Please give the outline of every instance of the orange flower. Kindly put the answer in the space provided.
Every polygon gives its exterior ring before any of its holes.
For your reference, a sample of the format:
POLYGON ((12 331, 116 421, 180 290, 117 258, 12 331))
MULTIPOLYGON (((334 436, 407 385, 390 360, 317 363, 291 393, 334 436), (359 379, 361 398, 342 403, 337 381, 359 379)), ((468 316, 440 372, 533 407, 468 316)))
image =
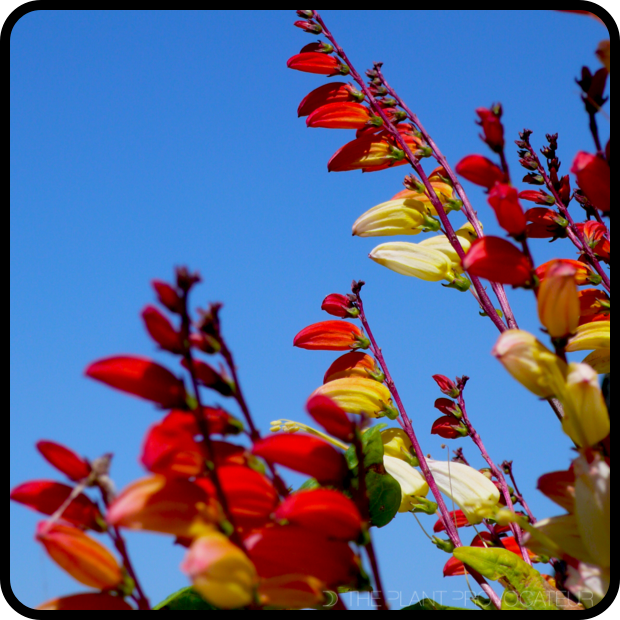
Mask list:
POLYGON ((377 370, 375 360, 369 355, 362 352, 355 351, 346 354, 338 358, 329 368, 325 374, 324 379, 324 383, 337 379, 355 376, 367 378, 372 377, 377 370))
POLYGON ((514 286, 524 286, 532 282, 532 266, 528 258, 510 242, 498 237, 486 236, 474 241, 471 246, 463 261, 463 267, 471 275, 481 277, 491 281, 514 286))
POLYGON ((318 127, 336 129, 360 129, 364 127, 372 120, 376 119, 375 123, 381 124, 381 119, 372 115, 370 111, 366 106, 353 102, 336 102, 329 103, 313 111, 308 117, 306 121, 307 126, 314 128, 318 127))
POLYGON ((299 71, 329 76, 338 75, 347 75, 349 72, 349 68, 341 63, 334 57, 328 54, 317 52, 305 52, 293 56, 287 62, 288 68, 294 69, 299 71))
POLYGON ((342 82, 331 82, 320 87, 310 92, 299 105, 298 112, 299 117, 306 116, 310 114, 315 110, 329 103, 344 102, 361 102, 364 98, 364 94, 357 90, 352 86, 342 82))
POLYGON ((325 321, 308 326, 296 335, 294 339, 294 346, 305 349, 314 350, 333 350, 338 351, 361 348, 365 349, 369 347, 370 343, 359 327, 344 321, 325 321))
POLYGON ((39 451, 50 464, 63 473, 70 479, 76 482, 88 477, 91 472, 91 466, 86 460, 80 457, 73 451, 57 443, 49 441, 40 441, 35 445, 39 451))

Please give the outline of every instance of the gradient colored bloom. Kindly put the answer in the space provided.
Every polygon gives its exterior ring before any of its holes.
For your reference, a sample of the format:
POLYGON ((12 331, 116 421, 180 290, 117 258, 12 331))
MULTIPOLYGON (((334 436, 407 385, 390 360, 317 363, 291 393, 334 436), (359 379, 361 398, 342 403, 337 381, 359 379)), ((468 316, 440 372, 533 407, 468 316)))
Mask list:
POLYGON ((606 213, 610 211, 610 168, 608 162, 599 156, 580 151, 576 156, 571 167, 571 172, 576 175, 578 185, 594 207, 606 213))
POLYGON ((511 243, 499 237, 485 236, 473 242, 463 261, 463 268, 471 275, 487 279, 493 282, 515 286, 526 286, 532 282, 532 265, 528 258, 511 243))
POLYGON ((332 82, 327 84, 323 85, 312 91, 303 99, 298 108, 298 116, 301 117, 309 115, 315 110, 329 103, 344 102, 360 102, 364 99, 365 95, 352 86, 342 82, 332 82))
POLYGON ((328 382, 318 388, 312 393, 311 397, 320 395, 329 397, 347 413, 365 415, 372 417, 378 417, 387 416, 393 419, 399 415, 393 406, 390 391, 386 386, 379 382, 369 378, 357 377, 347 377, 342 379, 337 379, 328 382))
POLYGON ((485 518, 493 515, 500 500, 500 493, 496 486, 483 474, 469 466, 455 462, 445 462, 428 459, 427 462, 438 488, 456 504, 473 524, 479 523, 485 518))
POLYGON ((286 575, 293 576, 310 576, 319 580, 327 587, 333 587, 349 585, 355 582, 359 573, 358 560, 346 541, 329 540, 322 534, 297 526, 276 526, 263 529, 249 535, 244 541, 250 558, 254 564, 261 578, 268 579, 286 575))
POLYGON ((322 31, 322 27, 318 24, 314 22, 306 20, 298 20, 293 25, 311 34, 320 34, 322 31))
POLYGON ((432 425, 431 434, 439 436, 446 439, 457 439, 468 435, 467 428, 458 420, 452 416, 443 416, 436 420, 432 425))
POLYGON ((601 282, 601 276, 594 273, 588 265, 577 260, 569 259, 552 259, 536 268, 535 273, 539 280, 543 281, 551 269, 556 267, 560 264, 571 266, 575 269, 575 280, 578 285, 590 284, 597 285, 601 282))
POLYGON ((518 197, 523 200, 526 200, 531 202, 535 202, 536 204, 549 206, 555 204, 555 198, 547 193, 543 190, 526 190, 519 192, 518 197))
POLYGON ((504 143, 504 129, 500 120, 501 114, 501 106, 495 106, 492 110, 484 108, 477 108, 476 111, 480 120, 476 122, 482 127, 484 136, 483 138, 493 151, 499 152, 503 149, 504 143))
POLYGON ((71 450, 60 444, 49 441, 40 441, 35 445, 39 451, 48 462, 55 468, 63 473, 70 479, 76 482, 88 477, 91 472, 91 467, 88 461, 81 457, 71 450))
POLYGON ((340 483, 348 470, 344 456, 327 442, 314 436, 296 433, 284 435, 273 435, 255 442, 252 450, 253 454, 271 463, 276 463, 293 470, 317 479, 321 483, 340 483))
POLYGON ((552 209, 541 207, 535 207, 525 211, 525 216, 528 223, 526 229, 526 234, 528 238, 552 238, 550 239, 562 238, 566 236, 566 229, 568 225, 568 221, 552 209))
POLYGON ((417 235, 423 230, 429 220, 428 209, 424 203, 410 199, 401 199, 386 202, 376 206, 361 215, 354 223, 352 229, 353 235, 363 237, 401 235, 417 235))
POLYGON ((138 530, 144 530, 184 537, 193 537, 210 529, 219 519, 218 510, 205 490, 197 484, 184 479, 168 479, 159 475, 138 480, 127 486, 116 498, 110 506, 106 518, 111 525, 138 530))
POLYGON ((71 595, 49 600, 35 608, 41 610, 123 610, 135 610, 122 597, 100 592, 88 592, 71 595))
POLYGON ((609 320, 610 316, 610 299, 606 292, 598 289, 591 288, 579 290, 580 312, 580 325, 594 321, 609 320))
POLYGON ((568 470, 552 472, 544 475, 539 478, 537 487, 544 495, 569 512, 574 512, 575 506, 575 474, 572 468, 568 470))
POLYGON ((595 350, 582 361, 588 364, 600 374, 604 374, 610 372, 610 320, 600 320, 583 324, 578 327, 574 336, 570 339, 566 349, 568 352, 594 349, 595 350))
POLYGON ((338 59, 330 55, 318 52, 305 52, 293 56, 287 62, 287 67, 299 71, 329 76, 338 75, 347 75, 350 69, 345 65, 341 64, 338 59))
POLYGON ((548 349, 531 334, 525 331, 511 329, 504 332, 500 335, 492 351, 492 355, 496 357, 516 380, 537 396, 541 398, 548 398, 554 396, 557 390, 556 385, 558 375, 562 383, 566 373, 566 364, 558 357, 548 349))
POLYGON ((444 253, 421 245, 404 242, 389 242, 375 247, 369 255, 372 260, 400 274, 434 282, 444 280, 451 282, 456 278, 451 261, 444 253))
MULTIPOLYGON (((461 273, 462 269, 460 257, 445 234, 441 234, 423 239, 418 245, 425 248, 439 251, 446 255, 452 263, 453 268, 456 273, 461 273)), ((468 252, 473 242, 477 237, 472 225, 468 222, 455 231, 456 236, 464 252, 468 252)))
POLYGON ((338 406, 332 399, 321 395, 310 397, 306 404, 306 408, 310 416, 317 422, 331 435, 347 443, 352 441, 355 427, 354 423, 350 420, 345 411, 338 406))
POLYGON ((566 383, 564 390, 558 396, 564 407, 564 416, 562 420, 563 431, 580 447, 591 447, 608 436, 610 432, 610 423, 609 414, 600 388, 596 371, 586 364, 571 363, 568 368, 566 383))
POLYGON ((184 408, 186 396, 183 382, 162 366, 147 358, 132 356, 118 356, 98 360, 87 367, 85 371, 86 375, 119 390, 154 402, 165 408, 184 408))
POLYGON ((256 569, 248 557, 224 535, 218 532, 212 532, 194 540, 181 566, 181 570, 188 575, 192 582, 193 587, 200 595, 207 602, 221 609, 233 609, 249 605, 253 600, 253 595, 257 580, 256 569))
POLYGON ((154 306, 149 305, 144 308, 141 314, 146 328, 152 339, 163 349, 178 354, 184 352, 184 344, 180 333, 175 329, 167 318, 154 306))
POLYGON ((399 484, 401 488, 401 505, 398 512, 407 512, 411 511, 415 504, 415 498, 420 497, 425 497, 429 491, 429 487, 424 478, 418 470, 402 459, 388 455, 384 455, 384 465, 385 469, 399 484))
POLYGON ((314 490, 297 492, 285 499, 275 512, 274 517, 279 521, 285 521, 292 525, 301 527, 321 534, 331 539, 350 541, 356 541, 360 538, 362 531, 362 517, 356 505, 348 498, 338 491, 327 489, 318 489, 314 490))
POLYGON ((297 347, 312 350, 331 350, 340 351, 352 349, 368 348, 370 343, 360 328, 353 324, 343 321, 324 321, 306 327, 295 336, 293 344, 297 347))
MULTIPOLYGON (((53 481, 41 480, 36 480, 21 484, 14 488, 9 495, 11 499, 45 515, 53 515, 64 505, 74 491, 73 487, 53 481)), ((96 504, 85 494, 79 493, 63 510, 61 516, 63 520, 80 527, 92 529, 101 532, 106 530, 105 520, 96 504)))
POLYGON ((359 377, 376 379, 382 382, 384 378, 373 357, 365 353, 356 351, 345 354, 335 360, 326 372, 324 378, 324 383, 338 379, 357 376, 359 377))
POLYGON ((375 117, 367 107, 359 103, 353 102, 332 102, 324 105, 316 109, 306 118, 306 126, 313 128, 348 129, 360 129, 366 127, 372 120, 375 124, 377 121, 382 122, 380 117, 375 117))
MULTIPOLYGON (((391 201, 398 200, 405 200, 419 202, 424 209, 431 215, 437 215, 436 211, 429 197, 424 190, 417 190, 405 189, 400 191, 391 198, 391 201)), ((452 186, 442 181, 434 180, 430 182, 434 190, 435 195, 439 198, 440 202, 445 205, 450 200, 454 197, 452 186)), ((407 179, 414 179, 422 186, 421 182, 413 175, 408 175, 407 179)))
POLYGON ((497 165, 487 158, 481 155, 468 155, 461 160, 455 167, 456 172, 467 180, 477 185, 490 189, 494 186, 496 182, 501 183, 504 179, 504 173, 497 165))
POLYGON ((538 314, 541 324, 545 327, 552 338, 564 338, 574 333, 579 325, 580 311, 580 305, 577 286, 575 279, 576 271, 573 266, 563 263, 557 263, 548 270, 545 277, 541 282, 537 292, 538 314))
POLYGON ((390 143, 384 135, 366 134, 346 144, 337 151, 328 162, 328 170, 337 172, 385 166, 401 165, 406 163, 404 152, 390 143))
POLYGON ((322 301, 321 309, 325 311, 329 314, 341 318, 356 318, 359 314, 359 309, 354 306, 351 296, 339 294, 330 294, 322 301))
POLYGON ((123 580, 123 572, 113 555, 102 545, 79 529, 68 525, 43 521, 37 525, 36 539, 43 544, 48 554, 55 562, 75 579, 87 586, 102 590, 113 589, 120 585, 123 580))
POLYGON ((516 188, 504 183, 497 183, 490 192, 488 196, 488 201, 490 205, 494 210, 500 226, 510 234, 514 236, 519 236, 524 233, 527 224, 523 209, 518 199, 518 193, 516 188))
POLYGON ((413 449, 411 441, 403 429, 393 427, 391 428, 387 428, 381 431, 381 436, 385 455, 403 460, 408 462, 413 454, 413 449))

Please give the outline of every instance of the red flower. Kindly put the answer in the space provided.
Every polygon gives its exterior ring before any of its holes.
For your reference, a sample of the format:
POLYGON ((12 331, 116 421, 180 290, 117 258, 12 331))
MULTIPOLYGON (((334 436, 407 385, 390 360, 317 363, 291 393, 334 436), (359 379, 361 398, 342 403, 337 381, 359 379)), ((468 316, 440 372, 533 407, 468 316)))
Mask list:
POLYGON ((596 208, 606 213, 610 211, 610 168, 608 162, 601 157, 581 151, 575 157, 571 170, 576 176, 578 185, 589 200, 596 208))
POLYGON ((545 205, 547 206, 555 204, 555 199, 551 196, 542 190, 526 190, 519 192, 518 197, 521 199, 533 202, 540 205, 545 205))
POLYGON ((475 184, 489 189, 493 187, 496 182, 502 182, 504 179, 504 173, 497 165, 487 158, 481 155, 468 155, 461 160, 455 167, 456 172, 467 180, 475 184))
POLYGON ((551 269, 561 264, 575 268, 575 280, 578 286, 590 283, 596 285, 600 283, 601 277, 593 272, 590 267, 580 261, 572 259, 553 259, 539 266, 535 272, 537 277, 542 281, 547 275, 551 269))
POLYGON ((440 398, 435 401, 434 406, 445 415, 460 418, 462 413, 458 404, 451 400, 446 398, 440 398))
POLYGON ((450 379, 442 375, 437 374, 432 377, 438 385, 441 391, 446 395, 454 398, 459 396, 460 392, 454 382, 450 379))
POLYGON ((316 479, 321 483, 339 483, 347 472, 347 466, 343 455, 328 443, 314 436, 295 433, 297 434, 275 435, 260 440, 255 443, 252 452, 267 461, 279 464, 316 479))
POLYGON ((463 267, 470 275, 485 278, 491 281, 514 286, 524 286, 532 281, 532 266, 528 258, 512 244, 499 237, 486 236, 475 240, 463 261, 463 267))
POLYGON ((576 226, 584 236, 586 242, 598 257, 607 262, 610 260, 610 243, 607 237, 608 230, 605 225, 595 220, 589 220, 582 223, 577 223, 576 226))
POLYGON ((324 105, 313 111, 307 118, 306 123, 308 127, 316 128, 316 127, 336 129, 359 129, 363 128, 374 118, 370 111, 366 106, 353 102, 337 102, 324 105))
POLYGON ((300 53, 313 52, 318 52, 327 54, 331 54, 334 50, 333 46, 327 43, 320 41, 316 42, 313 42, 306 45, 300 50, 300 53))
POLYGON ((337 379, 353 376, 359 376, 365 378, 371 377, 377 371, 375 361, 371 356, 360 351, 354 351, 341 356, 335 360, 326 372, 324 376, 324 383, 337 379))
MULTIPOLYGON (((208 364, 204 362, 193 359, 193 366, 196 377, 199 383, 204 386, 212 389, 224 396, 231 396, 234 392, 234 390, 230 383, 219 373, 208 364)), ((180 363, 185 369, 189 370, 189 365, 185 359, 180 363)))
MULTIPOLYGON (((542 207, 534 207, 525 212, 526 220, 529 222, 526 228, 526 234, 528 238, 551 238, 553 239, 566 237, 566 229, 568 222, 565 218, 561 217, 557 212, 551 209, 542 207)), ((522 191, 520 195, 526 193, 522 191)))
POLYGON ((467 429, 453 416, 442 416, 434 422, 430 433, 437 435, 445 439, 455 439, 465 437, 468 433, 467 429))
POLYGON ((519 202, 517 190, 512 186, 498 182, 491 191, 488 197, 488 202, 494 210, 500 226, 510 234, 518 237, 524 233, 526 226, 526 219, 522 207, 519 202))
POLYGON ((358 541, 362 532, 362 517, 356 505, 348 498, 338 491, 323 489, 298 492, 290 496, 279 506, 274 515, 277 520, 286 520, 290 525, 299 526, 322 535, 328 538, 347 541, 358 541))
POLYGON ((503 149, 504 143, 504 129, 500 120, 501 114, 501 106, 496 106, 491 110, 484 108, 477 108, 476 111, 480 119, 478 123, 482 128, 484 134, 483 138, 493 151, 499 152, 503 149))
POLYGON ((184 345, 180 333, 175 330, 168 319, 155 307, 149 305, 144 308, 142 315, 147 331, 156 343, 163 349, 178 354, 184 352, 184 345))
POLYGON ((576 479, 573 469, 553 472, 544 475, 539 478, 537 488, 545 495, 554 502, 569 512, 574 512, 575 506, 575 489, 576 479))
MULTIPOLYGON (((448 515, 449 520, 454 523, 457 528, 466 527, 471 525, 468 520, 464 513, 460 509, 455 511, 451 511, 448 515)), ((434 526, 433 530, 436 534, 445 530, 445 526, 442 519, 438 519, 434 526)))
POLYGON ((89 365, 85 371, 86 375, 110 386, 117 389, 154 402, 165 408, 184 408, 186 395, 183 382, 172 374, 169 370, 149 359, 135 356, 117 356, 99 360, 89 365))
POLYGON ((610 320, 610 298, 604 291, 597 289, 590 288, 579 291, 580 309, 580 325, 583 324, 600 320, 610 320))
MULTIPOLYGON (((57 482, 44 480, 36 480, 21 484, 11 491, 10 499, 46 515, 52 515, 65 503, 73 491, 72 487, 57 482)), ((105 531, 105 522, 97 506, 85 494, 79 493, 64 509, 61 516, 63 520, 78 526, 89 528, 100 532, 105 531)))
POLYGON ((354 305, 350 297, 346 295, 336 294, 330 294, 322 301, 321 309, 325 311, 329 314, 341 318, 356 318, 359 314, 359 310, 354 305))
POLYGON ((172 286, 165 282, 158 280, 153 280, 151 283, 156 293, 161 304, 165 306, 170 311, 178 314, 182 312, 183 307, 183 303, 176 290, 172 286))
POLYGON ((88 477, 91 472, 91 466, 86 460, 80 457, 74 452, 66 447, 51 441, 40 441, 35 445, 39 451, 48 462, 54 467, 63 473, 70 479, 76 482, 88 477))
POLYGON ((313 34, 320 34, 322 31, 322 27, 318 24, 311 21, 305 20, 299 20, 294 23, 294 26, 300 28, 306 32, 313 34))
POLYGON ((298 109, 298 116, 300 117, 309 115, 315 110, 327 104, 339 102, 349 102, 354 101, 360 103, 364 98, 364 94, 357 90, 352 86, 342 82, 333 82, 321 86, 309 93, 301 102, 298 109))
POLYGON ((338 75, 347 75, 350 69, 345 65, 341 64, 336 58, 330 55, 318 52, 306 52, 295 55, 286 62, 289 68, 305 72, 329 76, 338 75))
POLYGON ((342 321, 326 321, 311 325, 299 332, 294 339, 294 346, 305 349, 314 350, 332 350, 339 351, 352 349, 367 348, 371 344, 358 327, 350 323, 342 321))
POLYGON ((306 405, 307 410, 311 417, 325 429, 327 433, 347 443, 352 441, 354 433, 355 426, 349 418, 344 410, 339 407, 331 398, 321 395, 317 395, 309 399, 306 405))
POLYGON ((357 559, 347 542, 330 540, 319 533, 295 526, 277 526, 263 529, 250 535, 245 541, 247 551, 261 578, 266 579, 286 575, 308 575, 316 578, 330 588, 353 583, 359 574, 357 559))

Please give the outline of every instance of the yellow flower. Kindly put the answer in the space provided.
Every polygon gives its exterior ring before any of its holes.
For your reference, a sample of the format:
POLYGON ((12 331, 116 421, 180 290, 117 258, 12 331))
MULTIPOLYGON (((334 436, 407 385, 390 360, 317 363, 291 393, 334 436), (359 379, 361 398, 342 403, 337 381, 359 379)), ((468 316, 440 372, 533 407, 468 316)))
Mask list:
MULTIPOLYGON (((442 234, 427 238, 417 244, 423 247, 439 251, 445 254, 451 261, 455 270, 460 273, 462 271, 460 258, 445 234, 442 234)), ((468 222, 455 232, 465 253, 470 249, 472 243, 477 237, 473 226, 468 222)))
POLYGON ((591 366, 600 374, 604 374, 610 372, 610 321, 596 321, 579 326, 575 334, 569 341, 566 350, 570 352, 574 351, 591 350, 595 351, 586 357, 583 361, 591 366))
POLYGON ((398 512, 408 512, 412 509, 415 502, 414 497, 425 497, 429 491, 428 485, 421 474, 416 469, 400 458, 386 454, 384 457, 384 465, 386 470, 399 484, 401 488, 401 505, 398 512))
POLYGON ((580 304, 577 286, 575 279, 575 269, 569 264, 559 263, 549 269, 538 290, 538 312, 540 321, 552 338, 564 338, 574 333, 578 328, 580 316, 580 304))
POLYGON ((420 233, 425 225, 424 214, 429 211, 423 203, 415 200, 407 199, 399 199, 386 202, 376 206, 366 212, 357 219, 353 225, 352 231, 354 235, 362 237, 399 235, 415 235, 420 233))
POLYGON ((384 450, 384 455, 385 455, 407 461, 407 455, 412 455, 412 445, 410 440, 405 431, 399 428, 387 428, 381 432, 384 450))

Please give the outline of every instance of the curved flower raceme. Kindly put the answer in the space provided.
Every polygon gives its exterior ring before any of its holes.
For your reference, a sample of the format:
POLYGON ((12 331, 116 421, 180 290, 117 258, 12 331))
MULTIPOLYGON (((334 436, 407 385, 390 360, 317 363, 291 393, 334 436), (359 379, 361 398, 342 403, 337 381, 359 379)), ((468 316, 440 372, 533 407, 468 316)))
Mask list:
POLYGON ((427 462, 439 490, 454 501, 472 524, 480 523, 484 518, 492 517, 496 510, 500 499, 500 493, 496 486, 485 476, 477 470, 469 466, 456 462, 445 462, 428 459, 427 462))

